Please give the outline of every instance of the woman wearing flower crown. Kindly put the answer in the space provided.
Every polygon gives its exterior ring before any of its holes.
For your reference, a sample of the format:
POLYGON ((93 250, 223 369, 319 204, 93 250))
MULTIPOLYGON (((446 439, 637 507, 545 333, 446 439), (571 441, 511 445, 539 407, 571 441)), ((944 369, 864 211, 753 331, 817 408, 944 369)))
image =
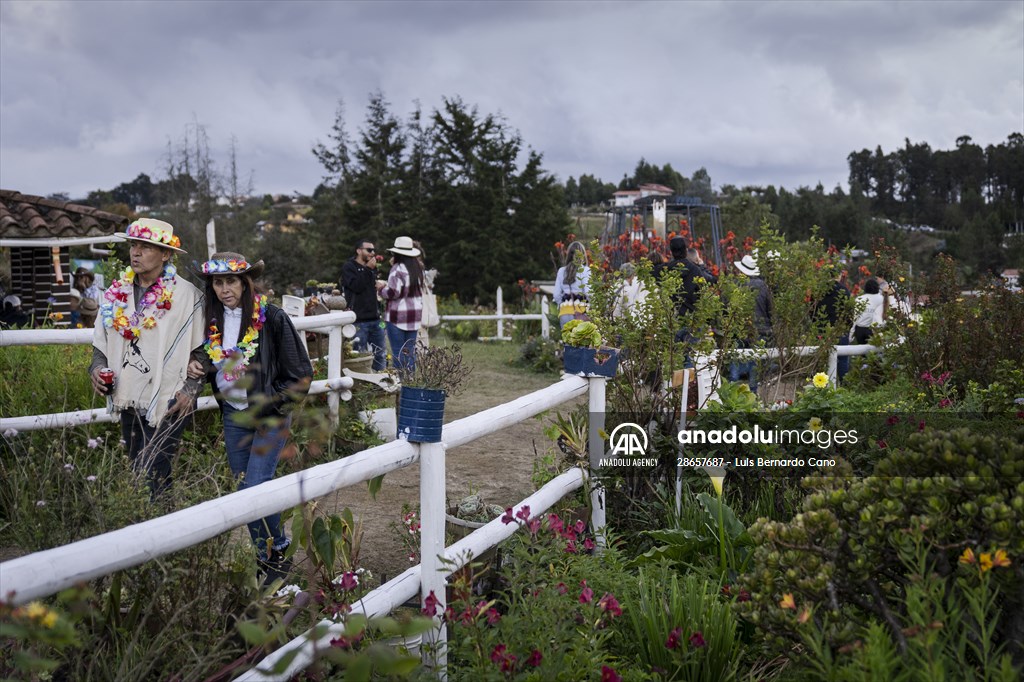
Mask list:
MULTIPOLYGON (((254 282, 265 268, 262 260, 251 263, 240 253, 220 252, 198 267, 198 274, 205 279, 207 333, 205 346, 207 358, 201 370, 196 363, 190 365, 189 376, 196 376, 204 371, 222 411, 225 444, 229 466, 239 481, 239 491, 273 479, 278 461, 289 434, 291 403, 305 395, 312 377, 312 367, 304 346, 288 315, 278 307, 270 304, 254 282)), ((276 513, 247 525, 268 583, 286 576, 292 561, 283 554, 290 543, 282 528, 280 514, 276 513)))

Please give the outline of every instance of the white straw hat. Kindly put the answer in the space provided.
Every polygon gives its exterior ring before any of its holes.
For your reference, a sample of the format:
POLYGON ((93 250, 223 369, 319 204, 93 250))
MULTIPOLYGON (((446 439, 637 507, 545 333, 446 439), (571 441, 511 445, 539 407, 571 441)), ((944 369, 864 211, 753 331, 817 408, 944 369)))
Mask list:
POLYGON ((759 269, 754 257, 750 254, 745 254, 740 261, 735 261, 734 264, 739 271, 748 276, 754 277, 760 275, 759 269))
POLYGON ((412 257, 420 256, 420 250, 415 247, 411 238, 407 236, 401 236, 395 239, 394 246, 388 249, 391 252, 412 257))

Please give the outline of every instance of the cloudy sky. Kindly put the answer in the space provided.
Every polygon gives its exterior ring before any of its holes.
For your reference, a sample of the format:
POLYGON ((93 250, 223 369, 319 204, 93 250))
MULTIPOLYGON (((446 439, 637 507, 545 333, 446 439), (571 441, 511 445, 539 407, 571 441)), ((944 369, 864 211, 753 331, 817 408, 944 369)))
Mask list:
POLYGON ((561 181, 586 172, 615 183, 642 158, 689 174, 704 165, 715 185, 846 186, 848 153, 864 148, 898 149, 905 139, 950 149, 962 134, 985 146, 1024 130, 1024 5, 1023 1, 805 2, 472 2, 276 2, 206 1, 133 2, 0 0, 0 187, 36 194, 67 192, 74 198, 133 179, 140 171, 160 179, 169 138, 177 141, 193 119, 206 127, 215 161, 223 164, 232 135, 237 139, 239 166, 252 173, 257 193, 311 193, 323 173, 309 149, 319 140, 326 141, 339 99, 345 100, 349 131, 360 129, 369 93, 382 90, 396 116, 405 119, 417 99, 428 112, 456 94, 485 113, 501 113, 561 181))

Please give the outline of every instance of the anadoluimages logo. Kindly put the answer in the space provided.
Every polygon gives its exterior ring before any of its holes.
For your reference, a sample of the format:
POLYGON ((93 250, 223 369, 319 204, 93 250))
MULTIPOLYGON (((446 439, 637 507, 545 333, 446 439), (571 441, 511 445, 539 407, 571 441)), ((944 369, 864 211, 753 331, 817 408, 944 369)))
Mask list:
POLYGON ((624 422, 614 428, 609 437, 610 450, 609 455, 613 456, 617 455, 628 457, 641 457, 645 455, 648 447, 648 433, 636 423, 624 422))

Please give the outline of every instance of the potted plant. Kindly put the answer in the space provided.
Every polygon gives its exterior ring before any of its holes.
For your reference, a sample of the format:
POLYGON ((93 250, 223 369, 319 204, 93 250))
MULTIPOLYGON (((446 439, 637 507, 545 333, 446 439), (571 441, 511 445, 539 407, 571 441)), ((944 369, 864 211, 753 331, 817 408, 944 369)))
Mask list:
POLYGON ((563 354, 564 369, 566 373, 580 376, 612 378, 615 374, 618 362, 618 350, 602 346, 600 333, 594 322, 579 320, 571 320, 562 328, 563 354))
POLYGON ((417 351, 415 365, 411 370, 400 368, 397 374, 401 385, 399 396, 397 428, 397 438, 424 443, 440 442, 446 397, 455 394, 464 387, 464 383, 470 372, 470 368, 464 364, 460 346, 433 346, 417 351))

